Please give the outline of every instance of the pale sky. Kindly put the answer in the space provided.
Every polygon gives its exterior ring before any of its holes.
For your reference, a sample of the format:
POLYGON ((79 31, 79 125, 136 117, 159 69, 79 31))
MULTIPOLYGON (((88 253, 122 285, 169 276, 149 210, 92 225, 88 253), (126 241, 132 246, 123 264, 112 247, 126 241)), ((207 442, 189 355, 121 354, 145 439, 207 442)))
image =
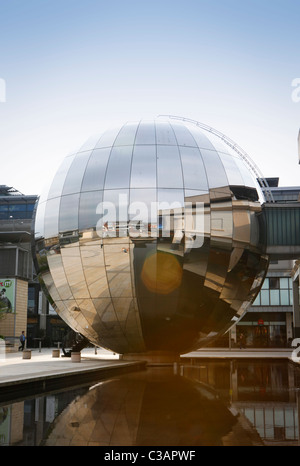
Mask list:
POLYGON ((300 186, 297 140, 300 123, 300 78, 298 95, 291 82, 300 77, 300 3, 296 0, 33 0, 0 0, 0 122, 1 184, 11 185, 25 194, 40 194, 53 177, 62 159, 72 150, 82 145, 90 135, 103 131, 116 123, 155 117, 160 114, 179 115, 212 126, 239 144, 257 164, 265 177, 280 176, 280 186, 300 186))

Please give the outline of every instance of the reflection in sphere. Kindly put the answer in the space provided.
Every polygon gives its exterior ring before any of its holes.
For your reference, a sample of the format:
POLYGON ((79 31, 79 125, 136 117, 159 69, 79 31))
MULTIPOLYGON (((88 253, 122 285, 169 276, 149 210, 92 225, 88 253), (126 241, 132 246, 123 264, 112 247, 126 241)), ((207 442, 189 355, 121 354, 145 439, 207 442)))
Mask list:
POLYGON ((156 119, 125 124, 107 131, 89 141, 81 148, 64 159, 46 194, 40 198, 35 218, 35 257, 40 279, 53 307, 72 329, 88 338, 92 343, 120 353, 171 352, 181 354, 200 347, 227 331, 243 314, 259 292, 268 266, 268 259, 262 252, 260 241, 260 217, 262 196, 259 186, 240 157, 218 138, 197 126, 173 120, 156 119))

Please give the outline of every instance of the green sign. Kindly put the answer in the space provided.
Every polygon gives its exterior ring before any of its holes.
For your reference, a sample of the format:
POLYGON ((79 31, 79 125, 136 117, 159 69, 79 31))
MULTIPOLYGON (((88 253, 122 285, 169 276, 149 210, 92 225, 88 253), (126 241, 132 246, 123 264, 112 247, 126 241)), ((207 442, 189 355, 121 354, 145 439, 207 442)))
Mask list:
POLYGON ((0 277, 0 312, 10 312, 8 313, 14 312, 15 308, 15 279, 1 279, 0 277))

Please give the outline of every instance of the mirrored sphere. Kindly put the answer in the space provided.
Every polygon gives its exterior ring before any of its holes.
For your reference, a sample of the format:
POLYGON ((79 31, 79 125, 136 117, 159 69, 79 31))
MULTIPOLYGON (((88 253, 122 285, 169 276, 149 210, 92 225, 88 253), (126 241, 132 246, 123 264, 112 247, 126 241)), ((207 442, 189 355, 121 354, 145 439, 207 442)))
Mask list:
POLYGON ((268 268, 268 260, 260 243, 260 214, 263 197, 255 178, 238 154, 219 138, 198 126, 177 120, 157 118, 153 121, 130 122, 93 137, 81 148, 64 159, 45 195, 39 199, 35 219, 35 258, 40 280, 53 307, 72 329, 88 338, 90 342, 121 354, 153 352, 172 352, 182 354, 205 345, 218 336, 224 334, 244 313, 259 291, 268 268))

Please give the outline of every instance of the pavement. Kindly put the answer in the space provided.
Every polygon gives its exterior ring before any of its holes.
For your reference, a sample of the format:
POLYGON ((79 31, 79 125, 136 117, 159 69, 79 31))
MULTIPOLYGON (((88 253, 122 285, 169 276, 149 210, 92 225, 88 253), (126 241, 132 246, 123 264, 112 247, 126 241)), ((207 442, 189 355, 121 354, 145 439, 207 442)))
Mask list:
POLYGON ((41 352, 39 349, 31 349, 31 359, 23 359, 23 352, 16 352, 0 353, 0 402, 10 398, 15 398, 19 396, 25 391, 32 393, 48 391, 55 387, 62 388, 77 386, 84 383, 88 380, 97 380, 103 378, 111 377, 126 372, 145 369, 145 362, 126 361, 122 361, 118 355, 102 349, 98 349, 96 354, 94 348, 87 348, 82 351, 80 362, 73 362, 71 358, 62 356, 62 351, 60 351, 60 357, 52 357, 52 350, 58 348, 41 348, 41 352))
POLYGON ((227 348, 203 348, 196 351, 194 351, 185 355, 181 356, 182 359, 189 358, 195 359, 193 358, 224 359, 243 359, 247 358, 252 359, 283 359, 296 360, 297 359, 293 352, 295 350, 292 348, 243 348, 242 349, 236 348, 229 349, 227 348))

